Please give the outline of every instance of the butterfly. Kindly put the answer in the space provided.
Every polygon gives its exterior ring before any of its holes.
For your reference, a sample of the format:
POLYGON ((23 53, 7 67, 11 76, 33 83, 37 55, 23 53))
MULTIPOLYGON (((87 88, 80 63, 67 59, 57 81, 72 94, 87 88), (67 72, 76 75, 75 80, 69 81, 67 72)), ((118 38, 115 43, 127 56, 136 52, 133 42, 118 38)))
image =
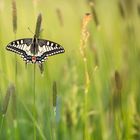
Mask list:
POLYGON ((24 60, 28 63, 30 62, 35 63, 41 63, 43 62, 50 56, 58 54, 63 53, 65 52, 64 48, 60 45, 52 41, 47 40, 43 39, 38 39, 35 34, 33 38, 28 38, 20 39, 10 42, 6 47, 7 50, 10 51, 14 52, 20 55, 23 59, 24 60))

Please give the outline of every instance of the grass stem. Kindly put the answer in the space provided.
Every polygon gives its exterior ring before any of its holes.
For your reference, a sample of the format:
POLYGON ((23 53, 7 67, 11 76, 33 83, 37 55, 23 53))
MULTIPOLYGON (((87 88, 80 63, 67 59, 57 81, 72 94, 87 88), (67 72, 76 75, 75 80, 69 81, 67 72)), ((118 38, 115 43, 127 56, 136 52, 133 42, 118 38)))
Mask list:
POLYGON ((87 95, 89 91, 89 86, 90 82, 88 70, 87 58, 86 53, 86 45, 89 35, 89 31, 88 33, 87 26, 88 24, 91 19, 91 17, 90 13, 86 13, 83 19, 82 26, 81 38, 80 42, 81 40, 80 48, 80 52, 83 59, 84 69, 85 74, 85 78, 84 93, 84 116, 83 114, 84 118, 83 116, 84 122, 84 131, 83 135, 84 134, 83 136, 85 140, 88 140, 89 139, 88 134, 88 128, 87 124, 88 126, 87 119, 87 95))
POLYGON ((35 88, 35 65, 34 63, 33 72, 33 88, 34 100, 33 98, 34 110, 33 108, 34 119, 35 121, 33 122, 34 124, 34 140, 36 140, 36 124, 35 123, 36 119, 36 101, 35 88))
POLYGON ((0 129, 0 137, 2 133, 3 124, 5 115, 3 114, 2 116, 0 129))

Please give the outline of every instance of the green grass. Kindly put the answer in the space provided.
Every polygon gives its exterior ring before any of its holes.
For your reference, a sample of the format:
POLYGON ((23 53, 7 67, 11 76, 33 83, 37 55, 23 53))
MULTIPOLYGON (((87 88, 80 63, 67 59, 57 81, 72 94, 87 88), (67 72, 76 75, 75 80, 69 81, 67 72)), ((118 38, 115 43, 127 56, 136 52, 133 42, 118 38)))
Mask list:
POLYGON ((0 140, 89 140, 140 140, 140 93, 140 74, 139 70, 140 64, 140 41, 139 37, 140 33, 140 3, 134 0, 124 1, 115 0, 111 1, 98 0, 94 1, 86 0, 52 0, 40 0, 24 1, 20 0, 16 1, 17 13, 17 25, 16 38, 22 38, 33 37, 33 34, 28 30, 28 26, 34 33, 36 26, 36 20, 40 12, 42 15, 42 27, 41 38, 52 40, 61 44, 65 49, 65 53, 51 57, 44 63, 44 72, 41 74, 39 67, 32 64, 25 66, 25 62, 17 54, 16 59, 14 53, 6 51, 5 47, 11 41, 15 40, 15 33, 13 32, 12 13, 12 0, 1 0, 0 3, 0 112, 0 140), (82 23, 86 13, 91 13, 91 18, 85 28, 86 33, 90 33, 86 41, 82 33, 83 29, 82 23), (17 60, 17 72, 15 72, 15 62, 17 60), (8 87, 12 85, 15 89, 15 91, 8 87), (55 97, 56 95, 56 104, 53 103, 55 97), (84 55, 81 54, 82 47, 84 55), (85 56, 87 61, 83 61, 85 56), (81 43, 83 41, 84 45, 81 43))

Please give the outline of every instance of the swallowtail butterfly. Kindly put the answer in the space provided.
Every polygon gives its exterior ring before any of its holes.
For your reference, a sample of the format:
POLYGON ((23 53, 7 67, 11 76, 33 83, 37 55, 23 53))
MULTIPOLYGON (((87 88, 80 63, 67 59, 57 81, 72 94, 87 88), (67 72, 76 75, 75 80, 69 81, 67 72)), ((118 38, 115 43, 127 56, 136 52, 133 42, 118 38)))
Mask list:
POLYGON ((42 39, 38 39, 34 34, 34 37, 32 38, 19 39, 12 42, 8 44, 6 48, 8 51, 12 51, 20 55, 23 59, 24 60, 28 63, 28 62, 37 63, 41 63, 45 61, 45 59, 46 59, 50 56, 65 52, 64 48, 60 45, 52 41, 42 39))

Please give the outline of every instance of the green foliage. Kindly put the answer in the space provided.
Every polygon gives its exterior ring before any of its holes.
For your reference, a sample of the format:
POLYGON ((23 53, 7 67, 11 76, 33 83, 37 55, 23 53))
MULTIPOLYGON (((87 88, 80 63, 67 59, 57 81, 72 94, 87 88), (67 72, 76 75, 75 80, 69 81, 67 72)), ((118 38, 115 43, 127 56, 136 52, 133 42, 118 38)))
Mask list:
POLYGON ((140 74, 139 70, 140 64, 140 41, 139 37, 140 31, 140 4, 138 1, 130 0, 129 1, 123 0, 103 1, 105 0, 52 0, 23 0, 0 0, 0 112, 0 140, 78 140, 140 140, 140 93, 140 74), (32 37, 33 35, 28 29, 28 27, 41 38, 52 40, 61 44, 65 49, 65 53, 51 57, 42 65, 27 64, 16 54, 6 51, 5 46, 14 39, 32 37), (38 23, 36 20, 38 17, 38 23))

